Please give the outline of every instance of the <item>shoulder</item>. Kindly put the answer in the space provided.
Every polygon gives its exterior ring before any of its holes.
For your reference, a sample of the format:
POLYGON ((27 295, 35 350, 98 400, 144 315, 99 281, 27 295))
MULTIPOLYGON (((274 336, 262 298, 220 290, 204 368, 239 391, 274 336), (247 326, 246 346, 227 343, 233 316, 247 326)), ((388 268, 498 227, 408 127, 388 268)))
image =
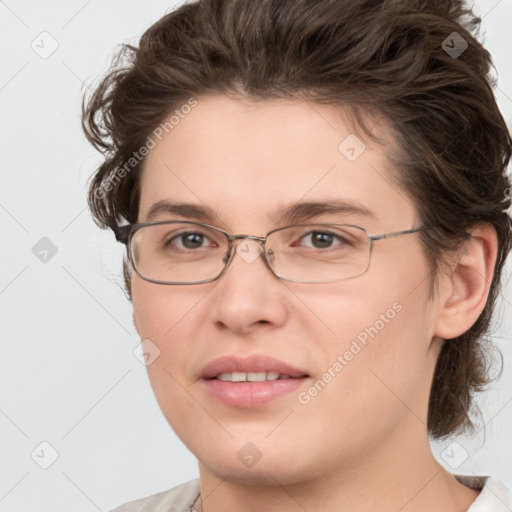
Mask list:
POLYGON ((470 507, 467 512, 510 512, 512 509, 512 492, 499 479, 488 476, 464 475, 454 475, 460 482, 476 490, 480 490, 480 494, 470 507))
POLYGON ((200 479, 194 479, 179 485, 169 490, 165 491, 143 498, 128 502, 110 511, 112 512, 188 512, 189 508, 200 491, 200 479))

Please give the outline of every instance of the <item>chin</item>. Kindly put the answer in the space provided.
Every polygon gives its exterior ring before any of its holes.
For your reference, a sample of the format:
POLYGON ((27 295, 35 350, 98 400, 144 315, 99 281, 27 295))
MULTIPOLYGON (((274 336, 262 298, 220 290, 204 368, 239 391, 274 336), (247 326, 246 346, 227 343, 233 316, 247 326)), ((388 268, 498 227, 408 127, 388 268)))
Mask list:
POLYGON ((203 448, 196 445, 188 447, 199 461, 199 465, 220 478, 235 482, 253 485, 264 485, 293 484, 310 478, 311 465, 301 457, 305 453, 300 449, 301 443, 295 443, 286 447, 281 443, 275 444, 263 439, 259 443, 257 439, 254 443, 243 441, 231 440, 222 447, 218 443, 213 447, 210 439, 203 448))

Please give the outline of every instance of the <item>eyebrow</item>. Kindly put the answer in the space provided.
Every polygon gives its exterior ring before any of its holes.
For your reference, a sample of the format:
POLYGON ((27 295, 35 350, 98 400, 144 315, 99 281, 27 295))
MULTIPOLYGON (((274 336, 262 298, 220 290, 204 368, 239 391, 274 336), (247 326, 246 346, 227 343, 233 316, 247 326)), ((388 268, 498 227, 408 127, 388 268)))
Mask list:
POLYGON ((343 200, 337 200, 335 201, 317 201, 299 202, 277 208, 275 211, 274 216, 285 222, 295 222, 300 223, 327 214, 342 214, 346 216, 354 215, 363 217, 376 219, 376 214, 367 207, 356 202, 343 200))
MULTIPOLYGON (((281 206, 275 209, 272 215, 272 219, 279 222, 292 223, 299 223, 313 219, 322 215, 331 214, 341 214, 345 216, 357 216, 375 219, 377 218, 376 214, 367 207, 355 201, 339 200, 332 201, 304 201, 281 206)), ((160 200, 151 206, 147 214, 147 218, 146 222, 153 222, 158 216, 165 215, 173 215, 185 218, 206 221, 210 221, 219 217, 215 211, 209 207, 190 203, 178 202, 174 202, 167 200, 160 200)))

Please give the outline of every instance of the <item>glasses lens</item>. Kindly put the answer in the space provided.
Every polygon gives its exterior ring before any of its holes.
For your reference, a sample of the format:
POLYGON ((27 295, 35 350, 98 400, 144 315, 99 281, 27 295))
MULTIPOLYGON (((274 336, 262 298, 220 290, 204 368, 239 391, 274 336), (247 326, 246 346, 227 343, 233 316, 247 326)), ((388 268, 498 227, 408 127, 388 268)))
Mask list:
MULTIPOLYGON (((356 277, 364 273, 369 266, 371 242, 363 228, 347 225, 325 224, 312 224, 282 228, 268 235, 266 245, 267 258, 272 269, 281 278, 299 282, 310 283, 332 282, 356 277)), ((136 270, 142 277, 151 281, 173 284, 189 284, 213 280, 223 271, 228 251, 228 241, 223 232, 197 223, 179 222, 170 222, 145 226, 134 232, 131 241, 131 255, 136 270)))
POLYGON ((369 266, 370 252, 370 241, 364 229, 348 225, 311 224, 311 225, 294 226, 281 229, 270 234, 267 239, 266 249, 269 261, 273 269, 279 277, 300 282, 331 282, 355 277, 364 273, 369 266))
POLYGON ((223 259, 228 251, 228 243, 224 234, 217 230, 194 223, 185 223, 177 222, 145 226, 139 229, 133 234, 131 242, 132 259, 137 272, 146 279, 159 282, 170 283, 193 283, 214 278, 223 271, 224 263, 223 259))

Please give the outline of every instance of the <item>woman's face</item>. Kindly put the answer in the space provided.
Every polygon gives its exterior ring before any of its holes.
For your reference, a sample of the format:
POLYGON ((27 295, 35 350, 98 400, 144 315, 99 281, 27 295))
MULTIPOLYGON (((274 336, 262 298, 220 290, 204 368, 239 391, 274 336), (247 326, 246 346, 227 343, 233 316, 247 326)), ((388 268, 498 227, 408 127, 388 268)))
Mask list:
MULTIPOLYGON (((370 266, 364 275, 339 282, 312 284, 283 281, 273 275, 261 257, 251 258, 237 252, 227 272, 215 282, 192 285, 162 285, 150 283, 133 274, 132 285, 135 324, 142 340, 149 339, 161 353, 148 367, 149 378, 162 411, 175 432, 200 461, 201 470, 239 481, 264 481, 270 473, 282 484, 354 467, 369 454, 391 448, 396 439, 402 447, 425 437, 428 394, 439 346, 433 342, 435 315, 427 300, 430 273, 416 233, 374 242, 370 266), (260 367, 252 361, 247 370, 272 369, 265 355, 293 368, 306 377, 255 384, 203 379, 205 367, 224 355, 242 359, 239 371, 248 357, 258 356, 260 367)), ((391 179, 391 172, 382 147, 355 139, 339 108, 300 101, 281 100, 258 102, 231 99, 218 95, 199 98, 198 104, 158 141, 147 157, 141 179, 139 222, 148 222, 148 212, 156 202, 188 203, 215 211, 214 218, 184 216, 162 211, 150 220, 188 220, 216 225, 234 234, 265 236, 270 230, 289 224, 276 211, 299 202, 348 202, 366 207, 373 215, 346 212, 317 215, 300 222, 347 223, 364 227, 370 235, 419 227, 412 202, 391 179)), ((257 247, 246 242, 245 250, 258 254, 257 247)), ((376 132, 386 136, 384 125, 376 132)), ((220 364, 213 371, 227 370, 220 364)))

